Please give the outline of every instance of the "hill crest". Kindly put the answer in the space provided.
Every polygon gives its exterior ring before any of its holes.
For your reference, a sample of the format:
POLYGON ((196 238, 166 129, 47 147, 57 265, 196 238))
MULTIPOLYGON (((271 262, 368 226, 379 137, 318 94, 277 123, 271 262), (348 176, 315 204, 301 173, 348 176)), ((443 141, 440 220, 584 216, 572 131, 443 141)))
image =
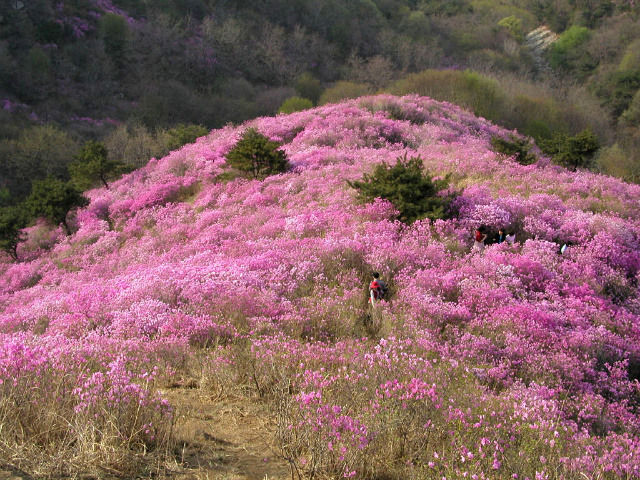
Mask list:
MULTIPOLYGON (((23 263, 0 263, 3 279, 0 320, 0 380, 45 393, 51 388, 38 379, 43 373, 68 385, 69 418, 89 412, 109 425, 108 410, 116 405, 139 405, 149 412, 143 423, 162 426, 171 409, 157 395, 163 383, 198 371, 203 387, 241 385, 255 395, 281 401, 281 448, 295 445, 295 468, 348 476, 392 470, 434 468, 445 476, 464 471, 481 477, 562 473, 571 478, 580 472, 637 475, 640 427, 637 405, 640 371, 638 273, 640 266, 640 187, 590 172, 568 172, 544 159, 525 167, 490 150, 490 138, 510 133, 451 105, 416 96, 398 98, 384 94, 225 127, 114 182, 111 188, 89 191, 90 205, 77 214, 77 232, 68 238, 37 225, 19 251, 23 263), (457 219, 404 225, 396 221, 394 207, 384 200, 359 205, 348 184, 382 161, 391 162, 404 153, 419 155, 432 175, 449 174, 459 190, 457 219), (247 126, 281 142, 293 166, 292 171, 260 180, 217 181, 225 169, 224 156, 247 126), (481 253, 471 251, 472 230, 478 227, 515 229, 518 245, 490 245, 481 253), (367 304, 366 286, 371 270, 379 270, 391 286, 392 298, 373 309, 367 304), (401 423, 411 427, 397 465, 387 463, 401 423), (389 424, 380 424, 380 411, 390 412, 389 424), (565 254, 558 254, 559 243, 572 242, 565 254), (287 432, 288 425, 297 425, 299 437, 287 432)), ((131 433, 141 445, 153 442, 137 425, 131 433)))

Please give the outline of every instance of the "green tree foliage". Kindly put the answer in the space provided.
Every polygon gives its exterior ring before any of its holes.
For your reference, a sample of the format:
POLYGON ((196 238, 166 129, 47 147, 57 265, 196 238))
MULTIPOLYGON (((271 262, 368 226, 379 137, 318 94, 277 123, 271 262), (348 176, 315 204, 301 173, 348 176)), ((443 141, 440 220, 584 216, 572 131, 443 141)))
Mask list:
POLYGON ((43 44, 58 43, 64 41, 64 26, 60 23, 56 22, 53 20, 45 20, 37 26, 37 33, 36 35, 39 42, 43 44))
POLYGON ((46 83, 52 73, 52 67, 51 60, 48 54, 38 46, 34 46, 29 52, 27 58, 27 70, 30 74, 33 81, 38 82, 46 83))
POLYGON ((15 57, 18 61, 18 67, 14 74, 7 77, 8 83, 12 84, 11 90, 25 103, 38 103, 45 102, 55 90, 55 70, 51 52, 36 44, 26 52, 15 57))
POLYGON ((596 135, 590 129, 586 129, 574 136, 570 136, 565 134, 555 134, 551 140, 541 142, 541 148, 544 153, 552 156, 554 162, 565 167, 573 170, 590 166, 594 155, 600 147, 600 143, 596 135))
POLYGON ((212 119, 214 109, 211 96, 205 96, 189 87, 179 80, 164 81, 158 80, 153 83, 153 87, 144 92, 140 98, 139 111, 143 123, 150 127, 170 127, 177 124, 188 124, 191 120, 200 119, 208 120, 212 119))
POLYGON ((67 222, 67 215, 74 207, 78 207, 86 205, 87 201, 76 188, 72 185, 51 177, 46 179, 33 182, 32 190, 25 202, 25 206, 29 214, 34 217, 42 217, 47 219, 57 225, 62 224, 68 234, 71 234, 71 230, 67 222))
POLYGON ((509 103, 511 106, 510 111, 505 117, 506 123, 511 127, 516 129, 523 134, 532 137, 537 140, 545 139, 551 137, 553 131, 563 131, 568 129, 567 123, 562 114, 570 110, 566 105, 562 105, 552 98, 547 96, 521 93, 510 99, 509 103))
POLYGON ((358 83, 370 85, 376 90, 386 87, 397 77, 397 72, 394 67, 393 61, 389 58, 378 55, 367 59, 363 59, 356 55, 351 55, 348 60, 349 79, 358 83))
POLYGON ((595 87, 595 92, 608 106, 612 108, 612 112, 615 117, 619 117, 624 111, 628 109, 636 92, 640 89, 640 68, 633 70, 625 70, 612 72, 605 77, 604 81, 598 83, 595 87))
POLYGON ((377 198, 382 198, 390 201, 399 212, 399 220, 409 225, 419 219, 428 218, 432 220, 443 218, 447 215, 447 209, 452 197, 438 194, 448 187, 448 178, 435 180, 424 171, 423 160, 419 157, 412 157, 407 159, 406 153, 404 157, 398 157, 396 164, 391 166, 385 163, 376 166, 372 174, 367 174, 359 181, 349 182, 350 186, 358 190, 358 194, 363 201, 370 202, 377 198))
POLYGON ((359 48, 367 55, 373 53, 377 45, 377 36, 383 21, 383 16, 371 0, 317 0, 310 9, 317 9, 314 21, 325 32, 330 42, 334 44, 342 55, 346 55, 355 48, 359 48))
POLYGON ((11 201, 11 195, 9 189, 5 187, 1 187, 3 188, 0 188, 0 207, 4 207, 9 205, 11 201))
POLYGON ((505 109, 506 98, 498 82, 494 80, 471 71, 447 70, 438 70, 430 69, 419 73, 411 74, 395 83, 386 90, 390 93, 400 95, 415 93, 431 97, 438 100, 451 102, 470 109, 475 113, 488 119, 497 120, 505 109))
POLYGON ((226 155, 227 163, 241 173, 253 178, 260 178, 286 171, 290 167, 284 152, 278 149, 280 144, 270 140, 265 136, 261 134, 254 128, 249 128, 243 135, 233 148, 226 155))
POLYGON ((623 127, 628 128, 634 128, 640 126, 640 88, 635 94, 628 107, 623 113, 620 117, 620 122, 623 127))
POLYGON ((571 12, 568 3, 569 2, 540 0, 532 0, 528 8, 535 16, 539 22, 548 25, 550 29, 557 32, 565 30, 571 18, 571 12))
POLYGON ((128 26, 126 18, 120 15, 109 13, 101 17, 99 23, 99 28, 104 44, 105 51, 114 61, 118 67, 123 68, 125 61, 126 48, 128 40, 128 26))
POLYGON ((313 108, 313 104, 312 101, 306 98, 296 97, 290 97, 283 102, 279 109, 279 113, 291 113, 308 109, 313 108))
POLYGON ((618 71, 635 70, 640 69, 640 39, 638 39, 628 45, 626 49, 623 57, 618 67, 618 71))
POLYGON ((319 100, 323 90, 322 82, 312 74, 308 72, 304 72, 297 77, 295 84, 295 88, 300 97, 308 99, 315 105, 319 100))
POLYGON ((432 0, 420 2, 419 9, 427 15, 437 15, 454 16, 460 14, 468 13, 473 10, 470 2, 466 0, 432 0))
POLYGON ((615 8, 615 4, 610 0, 605 0, 601 1, 595 0, 597 1, 589 1, 585 2, 584 8, 580 13, 579 17, 582 24, 590 28, 594 28, 603 18, 611 15, 615 8))
POLYGON ((617 143, 611 146, 601 148, 598 152, 596 160, 596 165, 599 171, 606 174, 618 177, 630 182, 640 182, 640 158, 635 158, 631 152, 627 151, 617 143))
POLYGON ((536 162, 537 158, 531 150, 532 146, 529 139, 518 137, 512 134, 507 137, 509 138, 497 137, 493 137, 490 142, 492 147, 495 152, 503 154, 509 157, 514 157, 517 162, 524 165, 529 165, 536 162))
POLYGON ((91 141, 82 146, 80 151, 75 157, 75 161, 69 165, 69 170, 73 183, 81 190, 85 190, 91 187, 95 182, 100 181, 109 190, 108 179, 125 172, 127 168, 125 164, 121 162, 108 159, 108 151, 105 144, 91 141))
POLYGON ((190 125, 180 124, 172 128, 167 131, 167 140, 166 147, 168 151, 173 151, 187 144, 196 142, 195 141, 199 138, 208 134, 209 133, 209 129, 202 125, 190 125))
POLYGON ((524 34, 522 26, 522 20, 514 15, 504 18, 498 22, 498 26, 499 26, 507 30, 518 42, 522 42, 524 39, 524 34))
POLYGON ((320 105, 338 102, 342 100, 356 98, 373 93, 373 88, 371 85, 347 81, 339 81, 332 87, 325 90, 321 96, 318 103, 320 105))
POLYGON ((106 145, 111 159, 121 161, 136 168, 142 167, 153 157, 159 158, 167 153, 165 146, 169 139, 165 130, 160 129, 155 132, 151 132, 143 124, 136 124, 132 125, 121 125, 111 132, 104 140, 105 145, 106 145))
POLYGON ((63 179, 67 177, 67 167, 78 149, 78 144, 69 134, 49 124, 34 126, 23 130, 18 138, 13 140, 0 140, 0 175, 6 182, 12 196, 18 201, 24 198, 29 192, 32 181, 44 179, 48 176, 63 179))
POLYGON ((550 59, 551 67, 566 70, 573 70, 585 75, 596 67, 596 66, 586 49, 587 43, 591 36, 591 31, 587 28, 573 25, 563 33, 551 49, 550 59))
POLYGON ((20 207, 11 206, 13 207, 0 207, 0 249, 10 254, 14 260, 18 261, 17 249, 20 239, 21 230, 26 227, 27 223, 26 216, 20 207))

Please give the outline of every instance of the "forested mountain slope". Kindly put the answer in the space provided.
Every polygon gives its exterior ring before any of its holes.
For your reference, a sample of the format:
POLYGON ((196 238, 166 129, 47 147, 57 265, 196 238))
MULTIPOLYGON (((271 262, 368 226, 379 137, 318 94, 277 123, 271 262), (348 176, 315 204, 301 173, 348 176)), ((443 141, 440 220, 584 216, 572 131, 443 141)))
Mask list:
POLYGON ((65 179, 67 165, 82 143, 92 139, 107 142, 112 157, 139 166, 153 156, 167 154, 166 131, 180 124, 202 125, 211 128, 277 112, 287 99, 298 98, 286 107, 296 109, 385 90, 398 94, 417 93, 463 105, 486 118, 539 140, 552 138, 555 133, 574 135, 589 127, 598 135, 602 148, 597 165, 604 171, 633 180, 637 179, 640 74, 638 8, 633 1, 590 0, 542 2, 535 0, 486 1, 482 0, 356 0, 286 1, 166 0, 155 2, 128 0, 91 0, 73 1, 32 0, 4 2, 0 5, 0 181, 17 202, 29 192, 30 180, 52 175, 65 179), (543 25, 559 38, 541 56, 527 45, 526 34, 543 25), (51 144, 58 155, 42 153, 51 144), (407 75, 431 72, 416 79, 407 75), (448 71, 446 79, 436 73, 448 71))

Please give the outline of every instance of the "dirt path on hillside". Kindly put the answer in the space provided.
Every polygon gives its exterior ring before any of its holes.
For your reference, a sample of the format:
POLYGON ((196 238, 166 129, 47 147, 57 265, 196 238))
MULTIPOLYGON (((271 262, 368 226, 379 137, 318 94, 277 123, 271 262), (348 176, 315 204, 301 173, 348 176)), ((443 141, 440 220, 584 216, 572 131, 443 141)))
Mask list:
POLYGON ((197 389, 178 389, 165 392, 165 396, 176 409, 177 418, 176 429, 176 436, 179 441, 177 456, 183 472, 175 475, 175 480, 284 480, 290 478, 288 464, 274 454, 275 444, 275 427, 271 418, 263 406, 251 400, 243 399, 218 400, 197 389))
MULTIPOLYGON (((162 394, 174 407, 176 416, 175 435, 178 441, 174 451, 175 461, 170 461, 162 475, 153 477, 169 480, 287 480, 291 478, 287 462, 275 455, 275 425, 265 406, 251 399, 236 397, 219 399, 198 388, 179 387, 163 390, 162 394)), ((0 480, 37 480, 37 478, 17 469, 0 465, 0 480)), ((106 476, 80 475, 78 480, 121 480, 116 477, 106 476)))

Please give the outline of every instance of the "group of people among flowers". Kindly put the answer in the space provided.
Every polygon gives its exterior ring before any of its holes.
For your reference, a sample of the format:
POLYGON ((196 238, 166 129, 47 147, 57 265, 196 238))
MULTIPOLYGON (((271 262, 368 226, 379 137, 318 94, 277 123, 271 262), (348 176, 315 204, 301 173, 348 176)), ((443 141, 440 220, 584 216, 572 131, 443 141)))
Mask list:
MULTIPOLYGON (((482 252, 487 244, 497 244, 506 243, 510 245, 514 245, 516 241, 516 233, 512 230, 507 231, 503 228, 499 229, 496 235, 492 236, 490 239, 485 227, 481 226, 476 229, 474 236, 473 251, 482 252)), ((374 271, 372 274, 372 279, 369 285, 369 302, 372 306, 379 300, 383 299, 387 296, 388 288, 386 284, 380 277, 379 273, 374 271)))
MULTIPOLYGON (((487 244, 499 244, 506 243, 513 246, 516 242, 516 234, 514 230, 506 230, 503 228, 499 228, 496 234, 490 237, 485 226, 480 226, 475 231, 473 235, 473 245, 472 250, 478 252, 482 252, 487 244)), ((385 298, 388 292, 388 288, 386 284, 380 277, 379 272, 372 272, 373 278, 369 285, 369 292, 370 296, 369 301, 373 306, 377 300, 385 298)), ((564 254, 567 247, 573 243, 571 242, 560 243, 559 253, 564 254)))
POLYGON ((474 237, 473 250, 476 251, 482 252, 487 244, 495 244, 506 243, 510 245, 514 244, 516 240, 516 235, 513 230, 507 231, 502 228, 499 229, 496 235, 490 238, 484 227, 480 226, 475 230, 474 237))

